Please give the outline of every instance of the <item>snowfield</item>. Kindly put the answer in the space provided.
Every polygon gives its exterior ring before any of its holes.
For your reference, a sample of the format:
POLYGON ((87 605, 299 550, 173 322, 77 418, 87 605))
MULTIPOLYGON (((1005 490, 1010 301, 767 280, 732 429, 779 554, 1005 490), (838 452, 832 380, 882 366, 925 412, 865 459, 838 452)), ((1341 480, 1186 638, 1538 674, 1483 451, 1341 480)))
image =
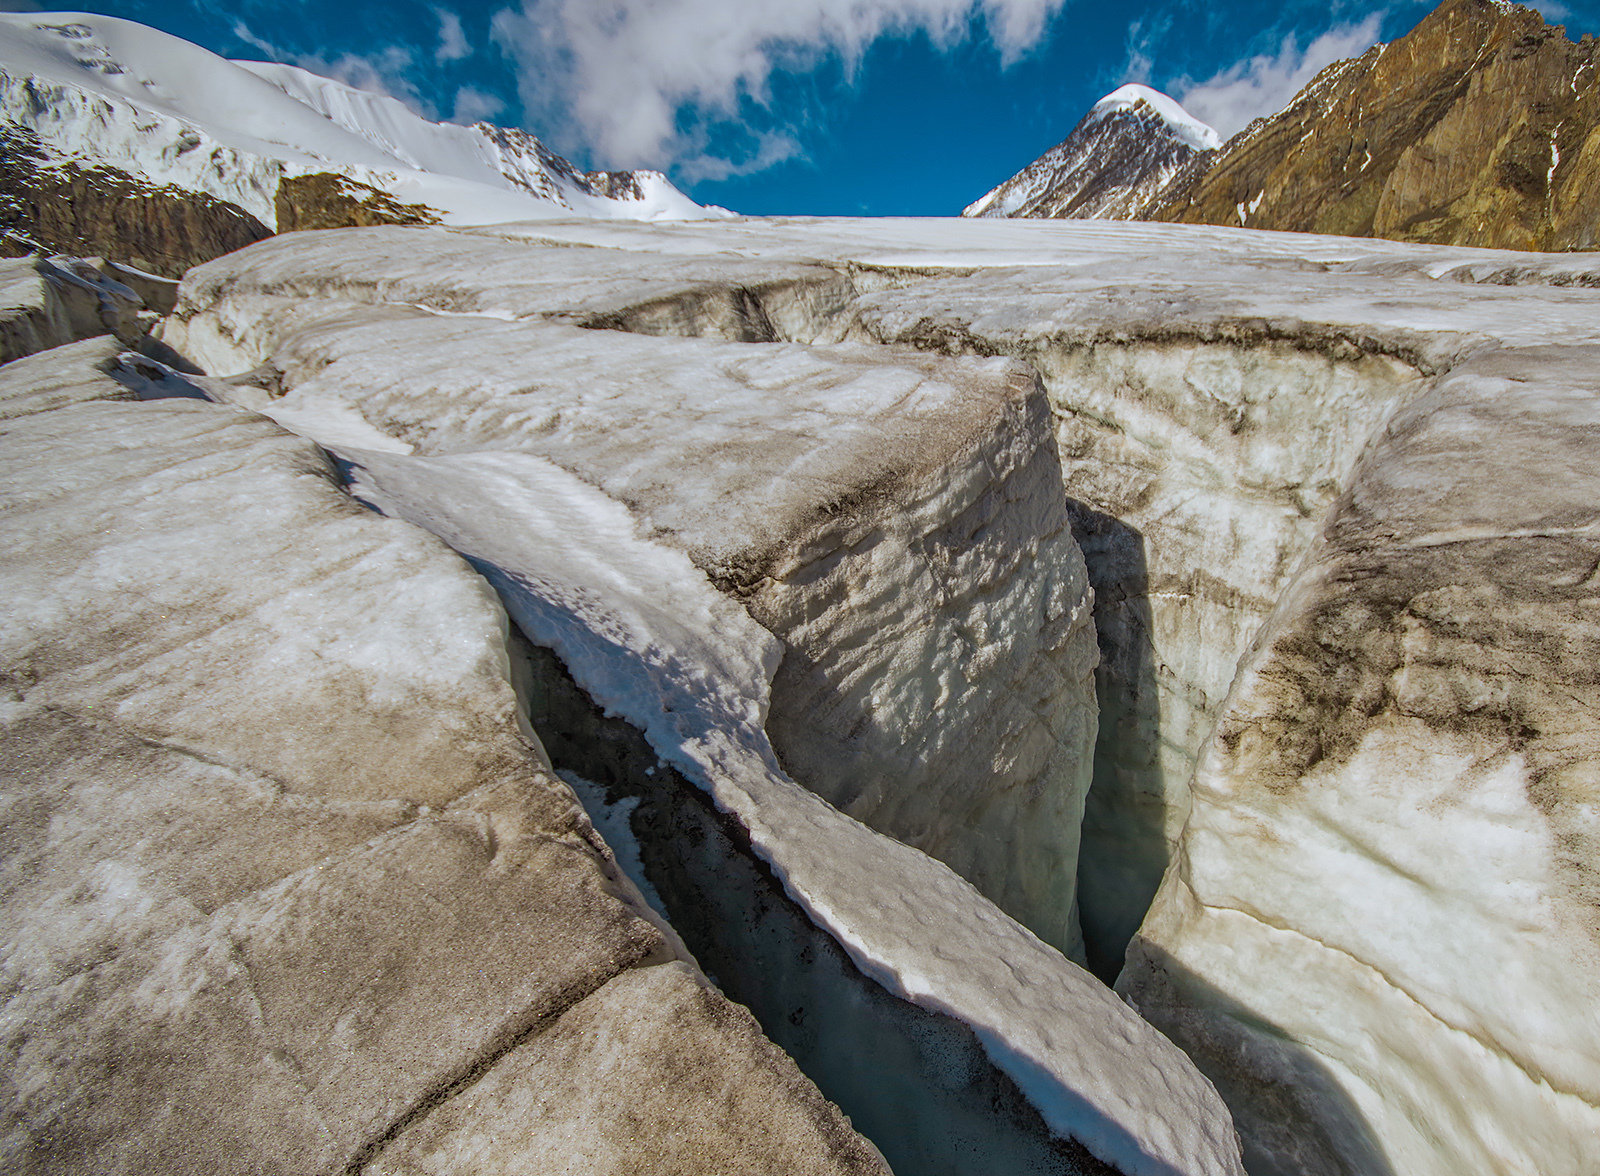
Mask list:
POLYGON ((276 227, 275 195, 281 177, 331 171, 388 192, 403 203, 427 205, 451 224, 480 224, 574 215, 655 220, 730 215, 694 204, 657 172, 635 173, 638 196, 616 200, 596 193, 582 177, 530 135, 481 124, 471 127, 429 122, 393 99, 358 91, 291 66, 225 60, 189 42, 127 20, 84 13, 0 13, 0 117, 35 133, 55 160, 111 167, 158 186, 167 184, 234 203, 269 227, 276 227))

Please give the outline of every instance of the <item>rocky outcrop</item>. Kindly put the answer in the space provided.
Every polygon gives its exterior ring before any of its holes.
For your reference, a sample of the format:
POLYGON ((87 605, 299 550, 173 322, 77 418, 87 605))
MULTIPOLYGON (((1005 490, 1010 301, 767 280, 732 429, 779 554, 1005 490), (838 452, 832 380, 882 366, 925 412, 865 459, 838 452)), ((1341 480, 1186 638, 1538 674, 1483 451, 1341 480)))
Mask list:
POLYGON ((480 122, 470 129, 498 152, 504 176, 517 186, 544 198, 566 206, 571 192, 617 201, 639 201, 646 198, 644 180, 655 179, 664 185, 668 182, 660 172, 632 170, 584 172, 573 166, 568 160, 552 151, 536 136, 518 128, 506 128, 480 122))
POLYGON ((1401 240, 1549 251, 1596 248, 1600 243, 1600 104, 1595 42, 1589 37, 1576 44, 1530 9, 1494 0, 1447 0, 1407 36, 1327 68, 1280 113, 1252 124, 1213 155, 1195 161, 1143 215, 1155 220, 1382 237, 1401 240))
POLYGON ((387 225, 422 225, 440 223, 440 214, 424 205, 402 203, 386 192, 341 175, 324 172, 285 177, 280 181, 276 197, 276 219, 279 232, 387 225))
POLYGON ((67 162, 49 163, 34 134, 16 125, 0 125, 0 229, 7 254, 50 253, 108 257, 160 276, 176 278, 189 268, 270 236, 272 231, 241 209, 206 194, 168 186, 153 186, 119 170, 67 162))
POLYGON ((880 1173, 881 1160, 739 1009, 714 992, 639 896, 520 720, 506 665, 504 614, 484 583, 430 535, 352 504, 323 453, 262 417, 192 400, 130 405, 97 340, 0 367, 5 441, 0 454, 7 610, 0 634, 5 700, 3 914, 6 1083, 0 1153, 14 1172, 279 1171, 468 1172, 503 1163, 618 1171, 880 1173))

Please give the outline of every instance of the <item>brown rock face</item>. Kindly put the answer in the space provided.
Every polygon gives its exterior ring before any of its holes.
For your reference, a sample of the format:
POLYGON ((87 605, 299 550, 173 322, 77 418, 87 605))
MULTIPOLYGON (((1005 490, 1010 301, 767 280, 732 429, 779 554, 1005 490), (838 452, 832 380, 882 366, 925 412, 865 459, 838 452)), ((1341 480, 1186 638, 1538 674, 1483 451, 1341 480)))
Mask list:
POLYGON ((271 230, 233 204, 173 187, 156 187, 109 168, 63 164, 47 167, 36 140, 23 127, 0 126, 0 254, 13 257, 36 252, 113 257, 137 268, 168 277, 177 277, 189 268, 272 236, 271 230))
POLYGON ((1404 38, 1327 68, 1281 113, 1255 123, 1215 153, 1199 158, 1174 180, 1147 219, 1392 238, 1411 241, 1549 251, 1600 247, 1600 82, 1593 39, 1574 44, 1532 10, 1490 0, 1447 0, 1404 38))
POLYGON ((438 213, 424 205, 403 203, 376 188, 329 172, 281 179, 275 201, 279 232, 388 225, 424 225, 441 223, 438 213))

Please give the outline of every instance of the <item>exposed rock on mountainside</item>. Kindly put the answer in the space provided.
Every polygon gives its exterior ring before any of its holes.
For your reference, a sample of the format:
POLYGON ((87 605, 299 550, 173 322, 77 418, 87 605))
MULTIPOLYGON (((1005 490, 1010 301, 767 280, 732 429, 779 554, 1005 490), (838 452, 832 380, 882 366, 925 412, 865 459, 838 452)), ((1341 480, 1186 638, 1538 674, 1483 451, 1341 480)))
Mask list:
POLYGON ((174 279, 195 265, 271 236, 271 230, 237 207, 213 197, 172 186, 156 187, 123 171, 64 162, 51 167, 36 135, 22 127, 0 124, 0 253, 13 257, 36 252, 110 257, 140 269, 174 279))
POLYGON ((1600 78, 1593 39, 1574 44, 1532 10, 1496 0, 1447 0, 1406 37, 1324 70, 1283 112, 1251 125, 1216 154, 1192 165, 1148 213, 1149 219, 1386 237, 1404 240, 1552 251, 1600 247, 1600 78))
POLYGON ((1593 38, 1574 44, 1532 10, 1499 0, 1447 0, 1405 37, 1324 69, 1282 112, 1257 121, 1214 151, 1184 151, 1166 144, 1158 124, 1117 123, 1091 113, 1068 140, 967 210, 967 215, 1118 218, 1226 225, 1525 250, 1585 250, 1600 247, 1600 77, 1593 38))
POLYGON ((277 223, 279 232, 387 225, 418 225, 439 223, 441 218, 436 211, 421 205, 402 203, 385 192, 342 176, 329 173, 314 173, 303 176, 283 178, 279 185, 276 200, 277 223))
POLYGON ((1126 85, 1099 101, 1063 142, 963 211, 962 216, 1139 219, 1171 178, 1199 153, 1217 148, 1221 141, 1215 131, 1189 115, 1168 96, 1140 85, 1126 85))

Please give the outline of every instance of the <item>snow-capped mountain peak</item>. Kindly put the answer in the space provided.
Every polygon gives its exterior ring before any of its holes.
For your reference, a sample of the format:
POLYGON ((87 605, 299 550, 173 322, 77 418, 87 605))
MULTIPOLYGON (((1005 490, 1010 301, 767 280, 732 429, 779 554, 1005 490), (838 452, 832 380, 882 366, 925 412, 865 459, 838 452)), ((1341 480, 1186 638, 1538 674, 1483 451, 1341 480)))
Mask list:
POLYGON ((1105 96, 1092 107, 1067 139, 963 211, 963 216, 1013 216, 1130 219, 1184 165, 1198 154, 1218 148, 1222 140, 1215 130, 1191 115, 1171 97, 1145 86, 1130 83, 1105 96))
POLYGON ((1218 149, 1224 141, 1216 130, 1193 116, 1176 101, 1164 93, 1138 83, 1130 83, 1119 88, 1098 101, 1091 110, 1091 116, 1102 116, 1118 110, 1135 110, 1142 104, 1148 106, 1165 121, 1172 134, 1198 151, 1218 149))

